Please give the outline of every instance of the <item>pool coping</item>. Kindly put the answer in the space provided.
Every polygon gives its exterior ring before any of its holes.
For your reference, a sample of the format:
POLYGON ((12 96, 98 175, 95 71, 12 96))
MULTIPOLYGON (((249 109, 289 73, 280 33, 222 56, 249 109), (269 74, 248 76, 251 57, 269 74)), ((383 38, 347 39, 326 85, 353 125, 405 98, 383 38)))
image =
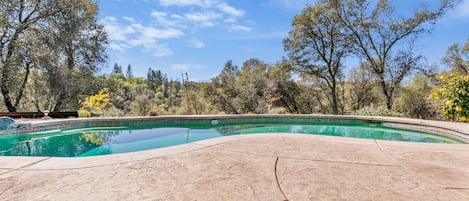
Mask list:
POLYGON ((248 141, 253 139, 266 138, 274 136, 281 136, 285 138, 294 138, 301 136, 322 140, 329 142, 336 142, 350 144, 372 144, 388 146, 411 148, 418 150, 423 150, 427 149, 447 151, 469 151, 469 144, 450 144, 428 143, 399 141, 382 140, 359 138, 304 134, 289 135, 289 133, 257 133, 259 134, 240 135, 226 136, 198 141, 185 144, 140 151, 103 155, 80 157, 48 157, 26 156, 0 156, 1 161, 0 169, 9 170, 67 170, 93 168, 114 165, 144 161, 157 158, 173 156, 203 150, 212 147, 218 147, 228 143, 245 140, 248 141))

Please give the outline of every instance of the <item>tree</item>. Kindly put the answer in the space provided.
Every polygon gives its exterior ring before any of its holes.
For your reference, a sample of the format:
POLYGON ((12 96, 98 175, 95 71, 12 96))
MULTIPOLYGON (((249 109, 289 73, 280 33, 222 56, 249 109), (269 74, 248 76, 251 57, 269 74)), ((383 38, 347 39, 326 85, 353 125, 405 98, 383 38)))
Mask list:
POLYGON ((235 99, 241 113, 254 113, 258 114, 267 113, 268 99, 267 94, 268 92, 267 87, 267 83, 269 79, 268 74, 271 67, 263 62, 256 58, 252 58, 244 62, 235 85, 239 90, 235 99))
POLYGON ((130 102, 133 97, 131 93, 131 84, 127 82, 127 81, 122 73, 114 73, 108 76, 102 76, 98 77, 98 83, 100 83, 104 86, 101 87, 106 87, 109 89, 110 97, 110 108, 114 109, 117 112, 112 112, 114 116, 121 116, 130 113, 130 102))
POLYGON ((112 73, 114 74, 117 73, 123 73, 122 68, 122 66, 121 66, 116 63, 115 63, 113 67, 112 73))
POLYGON ((48 50, 49 54, 44 55, 41 59, 41 63, 48 77, 49 86, 52 90, 49 96, 50 101, 54 103, 50 109, 54 111, 61 111, 71 104, 68 108, 72 109, 77 107, 77 99, 80 94, 86 93, 91 94, 99 90, 93 82, 94 78, 94 74, 100 70, 100 65, 105 62, 106 56, 105 51, 105 47, 107 43, 107 35, 104 30, 104 25, 97 23, 98 5, 90 0, 63 0, 54 5, 60 8, 60 12, 46 19, 42 25, 44 30, 40 35, 42 41, 45 45, 44 50, 48 50))
POLYGON ((237 66, 233 64, 231 60, 230 60, 225 63, 224 67, 219 75, 213 78, 212 78, 210 87, 207 88, 207 97, 210 97, 210 101, 217 109, 217 110, 232 114, 238 114, 241 112, 238 107, 236 103, 235 99, 238 95, 240 89, 235 86, 236 81, 240 72, 237 66))
POLYGON ((316 77, 325 82, 329 90, 328 95, 333 114, 339 114, 339 82, 342 75, 343 61, 350 50, 347 30, 339 24, 337 16, 332 8, 334 1, 318 1, 317 5, 305 7, 300 15, 296 15, 292 23, 294 29, 289 33, 289 37, 284 40, 285 50, 288 51, 290 59, 297 65, 296 70, 301 73, 316 77))
POLYGON ((135 99, 131 100, 130 106, 131 110, 131 114, 135 116, 145 116, 148 112, 148 111, 154 107, 152 100, 154 97, 154 93, 150 92, 152 91, 147 90, 145 85, 139 84, 140 85, 136 85, 135 92, 135 99))
POLYGON ((129 79, 133 77, 133 73, 132 66, 129 64, 128 63, 126 74, 126 78, 128 78, 129 79))
POLYGON ((97 23, 96 17, 98 10, 97 5, 89 0, 66 0, 62 1, 42 0, 0 1, 2 11, 0 15, 1 42, 0 85, 6 107, 10 111, 17 111, 25 89, 37 88, 27 86, 30 75, 33 70, 39 74, 35 75, 48 83, 42 86, 48 89, 36 94, 44 97, 49 101, 41 104, 39 98, 35 99, 36 108, 48 109, 56 111, 61 110, 69 105, 69 109, 78 107, 77 95, 83 93, 92 93, 99 89, 93 89, 93 74, 99 70, 99 65, 105 61, 105 46, 107 42, 103 26, 97 23))
POLYGON ((153 70, 150 67, 147 73, 147 78, 148 88, 151 90, 155 92, 157 91, 159 87, 165 87, 168 85, 164 82, 168 82, 167 81, 166 75, 161 72, 160 70, 153 70))
POLYGON ((365 62, 360 65, 360 67, 352 69, 348 78, 348 89, 350 101, 351 108, 353 111, 358 110, 371 104, 376 102, 377 98, 374 92, 375 84, 375 77, 370 71, 369 63, 365 62))
POLYGON ((269 72, 269 79, 268 88, 269 92, 268 97, 268 112, 271 113, 271 110, 277 107, 284 108, 290 113, 301 113, 301 107, 298 100, 298 96, 300 96, 300 89, 297 83, 293 79, 291 74, 293 66, 290 62, 284 60, 274 66, 269 72))
POLYGON ((18 107, 23 96, 25 86, 29 77, 30 70, 34 67, 38 52, 34 50, 37 39, 35 33, 39 31, 40 27, 38 26, 39 22, 44 20, 55 14, 60 10, 54 5, 58 2, 47 0, 13 0, 9 1, 0 1, 0 89, 3 97, 3 101, 8 111, 13 112, 17 111, 18 107))
POLYGON ((415 38, 429 30, 428 24, 433 24, 438 19, 450 8, 455 4, 456 0, 442 0, 435 10, 430 10, 424 5, 421 9, 414 12, 412 16, 398 16, 390 2, 386 0, 373 1, 359 0, 335 0, 331 3, 341 24, 350 32, 351 37, 350 42, 354 44, 354 49, 358 56, 366 59, 370 63, 371 68, 378 78, 379 83, 386 100, 386 105, 388 109, 392 108, 394 94, 401 82, 415 66, 419 60, 419 56, 412 53, 412 45, 415 38))
POLYGON ((435 117, 437 110, 428 98, 429 95, 432 91, 433 87, 430 78, 420 75, 416 75, 411 82, 402 87, 400 95, 396 100, 395 103, 396 110, 402 113, 411 118, 428 119, 435 117))
POLYGON ((445 58, 444 57, 443 62, 449 66, 454 70, 459 72, 463 74, 468 74, 469 72, 469 37, 466 43, 462 48, 459 44, 454 44, 448 48, 445 58))

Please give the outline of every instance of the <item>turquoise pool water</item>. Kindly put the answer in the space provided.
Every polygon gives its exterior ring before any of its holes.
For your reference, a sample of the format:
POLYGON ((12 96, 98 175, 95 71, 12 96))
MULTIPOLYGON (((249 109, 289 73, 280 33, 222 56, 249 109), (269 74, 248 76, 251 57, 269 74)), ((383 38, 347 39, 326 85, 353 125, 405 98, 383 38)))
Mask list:
POLYGON ((203 127, 199 126, 189 127, 156 127, 139 128, 117 127, 88 128, 71 130, 59 130, 28 134, 24 134, 0 135, 0 155, 11 156, 42 156, 73 157, 90 156, 131 152, 177 145, 213 138, 232 135, 263 133, 273 133, 312 134, 349 137, 404 141, 438 143, 463 143, 456 139, 420 132, 390 128, 379 125, 293 125, 282 125, 256 124, 254 125, 237 125, 217 127, 203 127))

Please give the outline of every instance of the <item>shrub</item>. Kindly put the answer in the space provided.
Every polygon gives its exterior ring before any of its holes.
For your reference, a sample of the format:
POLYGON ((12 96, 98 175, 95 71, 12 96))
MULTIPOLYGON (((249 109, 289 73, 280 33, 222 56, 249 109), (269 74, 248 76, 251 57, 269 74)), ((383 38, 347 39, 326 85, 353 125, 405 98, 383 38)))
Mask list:
POLYGON ((271 109, 267 112, 270 114, 286 114, 288 113, 286 108, 282 107, 276 107, 271 109))
POLYGON ((353 115, 368 116, 382 116, 401 117, 405 117, 405 115, 399 112, 392 110, 387 109, 385 106, 381 106, 375 107, 372 103, 372 105, 362 108, 354 112, 353 115))
POLYGON ((446 119, 453 120, 458 120, 464 122, 469 122, 469 82, 469 75, 464 75, 456 71, 452 71, 450 72, 446 72, 436 77, 441 82, 441 86, 435 89, 429 97, 434 100, 440 104, 440 111, 446 119))
POLYGON ((86 110, 91 111, 97 113, 102 113, 104 108, 107 106, 110 101, 110 97, 108 88, 104 88, 100 90, 98 94, 94 95, 91 96, 86 98, 85 101, 80 101, 81 106, 81 110, 86 110))
POLYGON ((406 117, 425 119, 432 119, 438 116, 437 108, 433 102, 427 98, 432 90, 432 84, 427 77, 417 75, 411 82, 407 84, 401 89, 401 93, 399 97, 397 97, 394 103, 394 108, 398 111, 406 115, 406 117))
POLYGON ((158 111, 154 109, 150 109, 147 114, 149 116, 158 116, 159 115, 158 111))
POLYGON ((79 110, 77 111, 78 113, 78 117, 81 118, 87 118, 91 117, 91 112, 90 112, 86 110, 79 110))

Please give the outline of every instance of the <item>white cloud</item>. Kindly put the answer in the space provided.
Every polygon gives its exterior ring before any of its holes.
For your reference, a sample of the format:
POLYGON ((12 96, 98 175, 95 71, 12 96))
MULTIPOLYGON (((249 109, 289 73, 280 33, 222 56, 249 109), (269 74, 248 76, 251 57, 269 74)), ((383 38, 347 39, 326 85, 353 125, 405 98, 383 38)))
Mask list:
POLYGON ((157 39, 164 39, 177 38, 183 35, 185 34, 181 31, 177 29, 172 28, 166 29, 160 29, 152 27, 143 27, 142 31, 141 29, 142 36, 157 39))
POLYGON ((229 25, 229 30, 233 31, 244 32, 250 32, 252 29, 250 27, 239 25, 234 24, 230 26, 229 25))
POLYGON ((111 43, 110 45, 110 49, 114 50, 115 51, 122 52, 126 49, 130 47, 126 44, 121 44, 111 43))
MULTIPOLYGON (((105 17, 102 21, 109 36, 110 42, 109 48, 115 51, 122 52, 131 48, 140 47, 145 51, 156 57, 165 57, 173 55, 175 53, 170 49, 168 44, 161 44, 161 41, 164 40, 182 37, 184 34, 181 30, 173 27, 160 28, 151 24, 145 25, 136 22, 136 20, 130 17, 122 17, 121 20, 114 17, 105 17)), ((163 13, 152 13, 152 17, 165 16, 163 13)))
POLYGON ((146 37, 141 37, 141 36, 132 39, 128 41, 128 44, 134 47, 139 46, 151 46, 151 45, 156 43, 156 40, 152 38, 146 37))
MULTIPOLYGON (((189 47, 198 48, 204 48, 205 44, 201 39, 194 37, 198 30, 205 27, 221 27, 231 32, 248 32, 252 30, 250 27, 243 25, 241 19, 246 15, 244 11, 228 4, 226 0, 157 0, 161 6, 173 6, 182 7, 176 9, 154 10, 149 14, 148 19, 134 18, 126 16, 118 17, 106 17, 100 21, 104 24, 106 32, 109 34, 110 44, 110 49, 115 51, 122 52, 132 48, 139 48, 156 57, 163 57, 170 56, 174 54, 169 45, 168 40, 182 37, 186 35, 191 36, 184 40, 189 47)), ((186 69, 185 65, 175 65, 175 69, 186 69)), ((194 69, 194 66, 189 67, 194 69)))
POLYGON ((175 53, 167 46, 169 45, 164 44, 162 45, 154 45, 153 47, 149 48, 149 51, 152 51, 152 55, 156 57, 167 57, 172 55, 175 53))
POLYGON ((135 23, 135 19, 131 17, 123 16, 125 17, 121 17, 131 23, 135 23))
POLYGON ((184 20, 185 18, 183 16, 176 14, 172 14, 171 17, 175 19, 184 20))
POLYGON ((134 33, 135 33, 135 31, 132 27, 128 26, 123 26, 118 23, 116 18, 112 17, 106 17, 100 22, 104 24, 105 31, 108 33, 110 41, 111 40, 119 41, 123 41, 127 40, 128 35, 134 33))
POLYGON ((151 15, 158 25, 162 26, 163 27, 174 27, 183 29, 187 29, 187 26, 183 24, 185 19, 183 16, 177 15, 174 14, 170 15, 164 12, 157 11, 153 11, 151 14, 151 15))
POLYGON ((186 72, 190 70, 196 70, 205 68, 205 66, 198 64, 172 64, 170 67, 172 70, 182 72, 186 72))
POLYGON ((235 23, 238 21, 234 18, 229 18, 227 19, 226 19, 222 22, 229 23, 235 23))
POLYGON ((159 0, 160 4, 164 6, 181 6, 179 7, 188 6, 192 6, 209 7, 214 5, 219 1, 213 0, 159 0))
POLYGON ((205 12, 191 13, 185 14, 186 19, 192 22, 199 24, 203 26, 210 27, 215 25, 215 22, 216 20, 221 18, 223 16, 220 14, 212 11, 209 11, 205 12))
POLYGON ((173 26, 177 23, 176 22, 168 20, 167 18, 167 14, 165 12, 153 11, 151 14, 151 15, 157 22, 163 26, 173 26))
MULTIPOLYGON (((159 0, 161 6, 167 6, 190 7, 191 12, 187 13, 178 14, 174 16, 171 14, 171 20, 184 20, 187 22, 193 23, 199 26, 206 27, 212 27, 218 24, 223 24, 229 26, 224 26, 230 31, 250 31, 250 28, 245 26, 239 27, 233 23, 237 23, 239 18, 243 17, 245 15, 245 11, 234 7, 225 2, 227 0, 159 0), (228 28, 232 26, 231 25, 235 26, 232 28, 228 28)), ((160 23, 164 24, 168 24, 167 19, 168 17, 166 13, 158 12, 153 15, 160 23)))
POLYGON ((221 11, 225 13, 233 16, 240 17, 244 15, 244 11, 240 10, 237 9, 225 3, 222 3, 217 6, 221 11))
POLYGON ((188 41, 190 47, 197 48, 203 48, 205 47, 205 43, 204 43, 198 39, 196 38, 192 38, 192 39, 188 41))

